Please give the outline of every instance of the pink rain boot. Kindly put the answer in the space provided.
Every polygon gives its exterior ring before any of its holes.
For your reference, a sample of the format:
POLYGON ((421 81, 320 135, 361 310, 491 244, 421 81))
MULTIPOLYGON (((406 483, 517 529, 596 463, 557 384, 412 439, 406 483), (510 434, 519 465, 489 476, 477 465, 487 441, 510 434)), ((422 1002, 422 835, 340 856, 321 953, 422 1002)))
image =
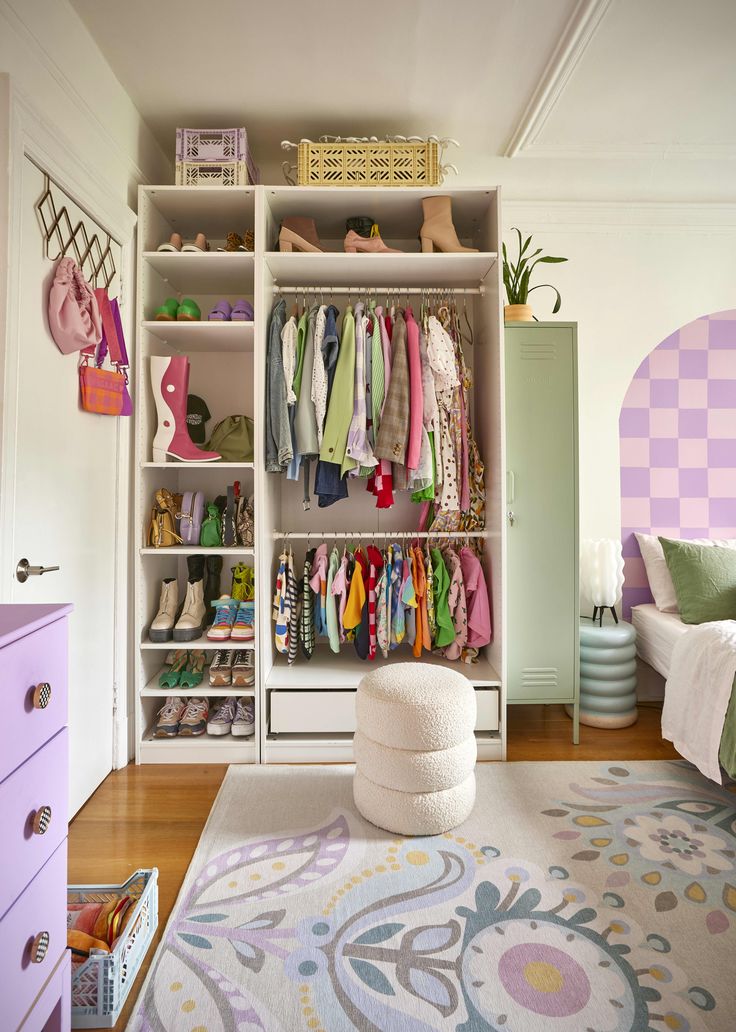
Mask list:
POLYGON ((201 450, 192 442, 187 429, 186 418, 189 372, 189 362, 185 355, 171 357, 151 356, 151 378, 158 416, 158 428, 153 441, 152 452, 154 462, 167 461, 167 455, 186 462, 206 462, 219 460, 222 456, 215 452, 201 450))

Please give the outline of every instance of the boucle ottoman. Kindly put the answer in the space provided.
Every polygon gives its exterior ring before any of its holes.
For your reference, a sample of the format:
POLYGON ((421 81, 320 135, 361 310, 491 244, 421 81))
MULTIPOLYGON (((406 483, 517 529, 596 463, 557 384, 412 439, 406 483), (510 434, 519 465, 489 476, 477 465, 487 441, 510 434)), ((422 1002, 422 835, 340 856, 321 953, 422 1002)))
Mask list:
POLYGON ((449 748, 459 744, 473 734, 476 720, 476 702, 473 686, 464 675, 446 668, 407 662, 380 668, 364 676, 358 686, 356 704, 357 728, 375 742, 394 748, 425 751, 449 748))
POLYGON ((435 835, 454 828, 469 816, 475 802, 475 781, 474 766, 477 752, 475 739, 476 703, 474 688, 467 678, 458 672, 421 663, 401 663, 373 671, 361 679, 356 698, 357 729, 354 740, 355 761, 354 798, 357 809, 368 821, 391 832, 409 835, 435 835))
POLYGON ((409 793, 397 791, 376 784, 363 775, 360 770, 356 770, 353 787, 355 804, 362 816, 372 823, 388 831, 405 835, 420 836, 440 834, 457 826, 468 818, 474 806, 476 785, 474 771, 458 785, 441 791, 420 793, 409 793))
POLYGON ((427 751, 396 749, 375 742, 359 730, 354 737, 354 759, 359 769, 369 773, 371 780, 376 784, 402 792, 416 793, 440 791, 454 786, 474 771, 477 755, 477 745, 474 733, 457 745, 446 749, 427 751))

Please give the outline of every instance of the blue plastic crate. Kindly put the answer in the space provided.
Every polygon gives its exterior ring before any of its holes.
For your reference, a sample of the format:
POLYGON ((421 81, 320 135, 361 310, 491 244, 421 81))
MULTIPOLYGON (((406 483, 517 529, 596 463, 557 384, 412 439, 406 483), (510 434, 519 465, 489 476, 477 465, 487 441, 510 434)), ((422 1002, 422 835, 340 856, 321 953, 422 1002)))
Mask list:
POLYGON ((158 922, 158 868, 137 870, 123 885, 76 885, 68 887, 67 897, 69 903, 108 902, 122 895, 129 895, 137 899, 132 917, 110 954, 90 956, 83 964, 73 967, 72 982, 72 1028, 113 1027, 154 937, 158 922))

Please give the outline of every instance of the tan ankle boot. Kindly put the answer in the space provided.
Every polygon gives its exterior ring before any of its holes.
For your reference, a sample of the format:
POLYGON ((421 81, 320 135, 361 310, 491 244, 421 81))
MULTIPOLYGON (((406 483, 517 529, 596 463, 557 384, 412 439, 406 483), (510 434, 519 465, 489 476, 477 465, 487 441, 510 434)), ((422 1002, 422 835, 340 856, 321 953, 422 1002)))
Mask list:
POLYGON ((451 203, 451 196, 430 196, 422 199, 424 222, 420 232, 422 252, 430 253, 434 250, 445 252, 477 252, 478 249, 464 246, 460 243, 452 220, 451 203))
POLYGON ((317 232, 314 220, 307 217, 287 217, 282 220, 279 238, 279 249, 283 252, 289 252, 295 250, 310 252, 323 252, 317 232))

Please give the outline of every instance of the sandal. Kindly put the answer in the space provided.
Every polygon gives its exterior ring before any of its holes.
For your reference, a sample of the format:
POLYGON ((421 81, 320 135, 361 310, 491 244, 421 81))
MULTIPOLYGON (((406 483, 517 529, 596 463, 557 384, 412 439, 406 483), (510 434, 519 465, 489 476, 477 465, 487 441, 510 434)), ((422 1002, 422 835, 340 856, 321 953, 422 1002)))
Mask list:
POLYGON ((177 308, 176 317, 177 321, 197 321, 201 319, 201 310, 195 301, 190 298, 184 298, 177 308))
POLYGON ((184 252, 208 252, 210 249, 210 245, 205 236, 204 233, 198 233, 196 236, 194 241, 183 245, 180 249, 184 252))
POLYGON ((183 248, 182 236, 179 233, 175 232, 171 234, 169 241, 161 244, 157 247, 157 252, 180 252, 183 248))
POLYGON ((210 312, 208 317, 209 321, 230 321, 233 309, 227 300, 223 299, 214 306, 210 312))
POLYGON ((164 303, 155 310, 154 317, 155 321, 176 321, 179 304, 175 298, 167 298, 164 303))
POLYGON ((232 568, 232 584, 231 597, 239 602, 244 601, 252 601, 255 597, 254 574, 253 568, 241 562, 232 568))
POLYGON ((168 670, 162 671, 159 678, 159 686, 162 688, 175 688, 180 682, 180 678, 181 674, 188 662, 189 658, 189 653, 185 650, 177 650, 174 654, 171 664, 168 670))
POLYGON ((253 305, 248 301, 243 299, 239 299, 232 308, 231 315, 232 321, 243 321, 252 322, 254 317, 254 312, 253 305))
POLYGON ((180 687, 188 689, 197 687, 203 681, 203 673, 205 658, 204 651, 198 649, 190 652, 188 661, 185 668, 181 673, 178 682, 180 687))

